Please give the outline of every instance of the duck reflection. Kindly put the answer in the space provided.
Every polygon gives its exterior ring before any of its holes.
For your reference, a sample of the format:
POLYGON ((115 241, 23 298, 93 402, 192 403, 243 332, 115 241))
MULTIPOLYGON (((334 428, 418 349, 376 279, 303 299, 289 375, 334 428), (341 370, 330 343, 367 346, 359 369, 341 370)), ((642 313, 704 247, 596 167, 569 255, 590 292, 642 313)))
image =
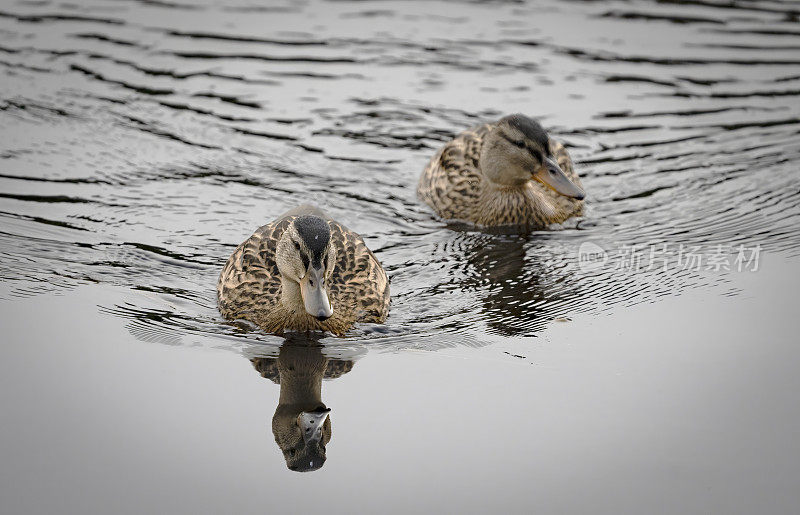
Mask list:
POLYGON ((336 378, 350 371, 354 362, 329 358, 323 355, 321 345, 314 340, 292 339, 285 342, 281 347, 277 358, 255 358, 251 359, 256 370, 264 377, 280 385, 279 401, 272 420, 272 429, 276 442, 283 453, 288 469, 295 471, 313 471, 322 467, 326 459, 326 447, 332 436, 330 410, 322 400, 322 380, 336 378))
POLYGON ((548 323, 561 314, 566 302, 575 297, 569 276, 554 277, 552 271, 548 271, 542 259, 536 253, 536 243, 523 235, 493 234, 481 234, 473 232, 461 232, 459 246, 464 258, 464 263, 462 284, 465 289, 474 291, 478 294, 488 331, 505 336, 530 335, 544 328, 548 323))

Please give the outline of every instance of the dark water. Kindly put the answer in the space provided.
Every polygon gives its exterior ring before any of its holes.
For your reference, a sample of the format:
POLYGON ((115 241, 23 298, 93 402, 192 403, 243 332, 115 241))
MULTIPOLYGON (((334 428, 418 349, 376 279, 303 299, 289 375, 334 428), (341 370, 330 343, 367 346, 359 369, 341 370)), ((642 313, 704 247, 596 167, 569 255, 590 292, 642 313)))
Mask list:
MULTIPOLYGON (((365 238, 391 276, 392 306, 386 326, 357 328, 345 340, 327 339, 326 355, 352 360, 371 351, 441 350, 444 354, 495 343, 486 359, 516 359, 520 349, 507 346, 556 329, 563 320, 613 316, 652 302, 675 302, 701 292, 714 299, 747 291, 734 264, 739 246, 776 258, 787 278, 796 277, 800 240, 800 5, 791 1, 526 2, 252 2, 126 1, 58 2, 2 1, 0 16, 0 293, 4 316, 28 305, 30 325, 54 316, 35 307, 53 296, 65 296, 86 307, 74 315, 116 320, 136 341, 184 347, 201 346, 233 351, 234 357, 276 356, 281 339, 225 323, 217 314, 214 285, 225 258, 258 226, 299 203, 315 202, 365 238), (535 116, 568 146, 588 194, 586 216, 562 227, 525 236, 483 233, 437 221, 415 198, 416 179, 432 153, 460 130, 513 111, 535 116), (705 259, 716 252, 731 262, 731 271, 678 266, 677 260, 692 248, 705 259), (587 241, 607 251, 609 262, 596 270, 579 266, 579 250, 587 241), (670 267, 650 266, 650 250, 665 247, 670 267), (641 267, 622 266, 631 250, 642 253, 641 267)), ((674 323, 661 321, 662 332, 674 329, 674 323)))

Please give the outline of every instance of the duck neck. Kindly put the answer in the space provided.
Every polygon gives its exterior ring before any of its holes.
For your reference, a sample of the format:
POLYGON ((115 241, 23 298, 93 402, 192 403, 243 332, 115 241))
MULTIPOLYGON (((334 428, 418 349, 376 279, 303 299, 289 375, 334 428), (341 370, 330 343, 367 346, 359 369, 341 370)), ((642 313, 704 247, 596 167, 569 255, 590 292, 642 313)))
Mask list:
POLYGON ((282 350, 281 355, 278 360, 278 368, 280 376, 280 388, 279 405, 288 405, 297 406, 303 409, 312 409, 323 403, 321 394, 322 388, 322 381, 327 363, 327 359, 317 350, 313 352, 286 352, 282 350))
POLYGON ((527 225, 545 225, 556 216, 556 208, 545 198, 535 190, 534 185, 529 181, 513 185, 500 185, 487 180, 486 187, 482 188, 481 197, 477 203, 481 211, 478 217, 484 224, 498 224, 496 223, 527 225))

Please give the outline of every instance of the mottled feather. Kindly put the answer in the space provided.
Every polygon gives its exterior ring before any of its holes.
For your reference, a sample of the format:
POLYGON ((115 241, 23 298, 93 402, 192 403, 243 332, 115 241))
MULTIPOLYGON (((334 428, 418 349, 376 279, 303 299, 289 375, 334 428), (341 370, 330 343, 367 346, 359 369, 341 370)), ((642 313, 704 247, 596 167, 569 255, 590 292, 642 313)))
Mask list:
MULTIPOLYGON (((484 124, 461 133, 441 148, 432 158, 420 177, 417 190, 419 198, 431 207, 443 219, 466 221, 482 226, 514 225, 532 229, 543 228, 552 223, 560 223, 570 217, 582 214, 583 202, 560 195, 537 181, 529 181, 523 188, 504 188, 488 187, 487 180, 480 171, 479 161, 484 140, 488 132, 494 128, 496 124, 484 124)), ((565 146, 551 138, 547 138, 550 151, 566 176, 577 186, 582 186, 565 146)), ((536 141, 547 136, 521 122, 515 125, 513 120, 509 123, 536 141)))
MULTIPOLYGON (((331 278, 325 282, 334 315, 323 322, 305 312, 290 311, 281 302, 281 277, 275 258, 276 249, 280 237, 293 220, 305 213, 293 210, 280 218, 259 228, 252 236, 238 246, 225 265, 219 277, 217 293, 220 312, 228 319, 244 319, 254 323, 267 332, 278 333, 288 330, 302 331, 321 330, 341 335, 357 322, 382 323, 388 314, 389 298, 389 281, 383 268, 358 234, 326 216, 332 242, 336 249, 336 262, 331 278)), ((313 214, 322 213, 317 209, 313 214)))

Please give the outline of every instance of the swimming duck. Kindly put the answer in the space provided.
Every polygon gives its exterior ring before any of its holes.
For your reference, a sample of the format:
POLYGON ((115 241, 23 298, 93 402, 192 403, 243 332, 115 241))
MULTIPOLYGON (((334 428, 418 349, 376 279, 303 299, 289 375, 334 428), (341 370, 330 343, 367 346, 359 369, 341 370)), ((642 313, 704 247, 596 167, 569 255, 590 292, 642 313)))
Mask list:
POLYGON ((433 157, 421 175, 418 185, 418 196, 442 218, 465 221, 486 227, 509 225, 521 226, 527 229, 541 229, 552 223, 561 223, 570 217, 582 214, 584 192, 565 147, 551 138, 538 122, 522 114, 512 114, 494 123, 485 124, 463 132, 446 144, 433 157))
POLYGON ((231 319, 244 319, 254 323, 267 332, 278 333, 285 331, 327 331, 341 336, 356 322, 382 323, 388 314, 389 286, 386 274, 375 256, 366 246, 362 238, 315 207, 303 205, 290 211, 260 228, 234 251, 221 272, 217 286, 218 306, 224 317, 231 319))

